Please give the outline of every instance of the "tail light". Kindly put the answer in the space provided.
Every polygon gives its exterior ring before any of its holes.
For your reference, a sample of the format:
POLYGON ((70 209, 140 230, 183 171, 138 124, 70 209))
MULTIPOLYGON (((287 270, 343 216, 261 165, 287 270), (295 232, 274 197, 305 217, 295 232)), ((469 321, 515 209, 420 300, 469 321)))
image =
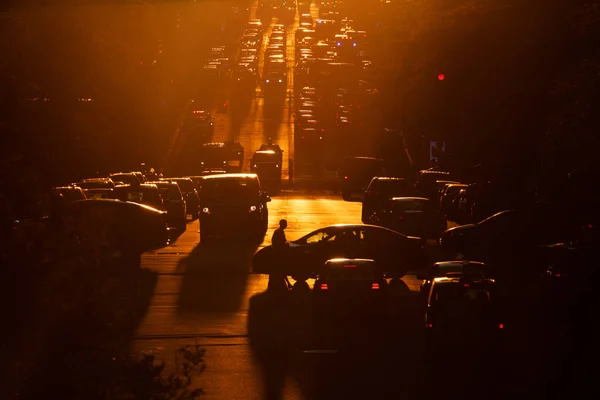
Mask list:
POLYGON ((324 283, 320 284, 320 290, 328 290, 328 285, 329 284, 324 283))
POLYGON ((380 287, 379 283, 375 282, 372 285, 372 290, 379 290, 380 288, 380 287))
POLYGON ((504 326, 501 322, 498 326, 499 329, 503 329, 504 327, 504 326))
POLYGON ((427 324, 427 328, 432 328, 433 325, 431 324, 427 324))
POLYGON ((344 176, 344 179, 347 180, 348 178, 348 176, 344 176))

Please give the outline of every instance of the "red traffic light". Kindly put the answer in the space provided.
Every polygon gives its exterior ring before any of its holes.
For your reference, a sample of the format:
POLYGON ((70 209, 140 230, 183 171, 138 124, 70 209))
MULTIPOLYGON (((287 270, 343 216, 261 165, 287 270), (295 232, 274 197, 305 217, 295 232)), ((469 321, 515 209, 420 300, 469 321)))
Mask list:
POLYGON ((438 80, 439 80, 441 81, 445 79, 445 75, 443 74, 439 74, 438 76, 438 80))

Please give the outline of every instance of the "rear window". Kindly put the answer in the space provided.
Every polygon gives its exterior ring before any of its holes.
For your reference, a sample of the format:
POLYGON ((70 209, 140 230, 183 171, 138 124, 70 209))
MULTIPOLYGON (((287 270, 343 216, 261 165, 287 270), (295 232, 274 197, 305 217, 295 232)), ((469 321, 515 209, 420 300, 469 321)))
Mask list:
POLYGON ((165 200, 180 200, 182 199, 182 195, 178 185, 172 184, 162 184, 159 186, 157 185, 161 194, 165 200))
POLYGON ((333 281, 338 280, 375 280, 376 278, 374 272, 372 268, 364 267, 357 267, 353 268, 329 268, 324 271, 321 275, 322 279, 333 281))
POLYGON ((86 199, 86 198, 84 194, 80 189, 59 189, 58 191, 63 197, 66 201, 76 201, 86 199))
POLYGON ((369 174, 373 176, 381 176, 384 171, 383 163, 381 160, 359 159, 344 160, 344 169, 347 173, 356 174, 369 174))
POLYGON ((370 185, 369 190, 375 195, 402 196, 408 194, 409 189, 409 185, 406 181, 402 180, 376 180, 370 185))
POLYGON ((401 212, 412 211, 416 211, 420 212, 428 210, 430 206, 429 202, 425 200, 403 200, 399 201, 396 201, 393 207, 395 211, 401 212))
POLYGON ((128 184, 139 181, 138 180, 136 176, 132 174, 114 174, 116 175, 111 175, 111 179, 115 182, 122 182, 128 184))
POLYGON ((76 185, 85 190, 86 189, 95 189, 108 188, 112 188, 114 185, 109 181, 90 181, 86 182, 80 182, 76 185))
POLYGON ((160 201, 159 193, 155 190, 151 188, 141 187, 135 188, 135 189, 127 187, 126 190, 119 188, 119 197, 121 200, 148 204, 161 202, 160 201))
POLYGON ((186 193, 193 192, 195 188, 194 185, 193 181, 190 179, 183 179, 179 180, 174 180, 179 186, 182 192, 186 193))
POLYGON ((277 162, 278 158, 277 154, 263 153, 255 153, 253 160, 254 163, 273 162, 277 162))
POLYGON ((481 285, 466 286, 462 284, 445 284, 435 286, 432 293, 431 304, 436 303, 451 306, 469 305, 474 303, 489 304, 493 298, 493 294, 489 287, 481 285))

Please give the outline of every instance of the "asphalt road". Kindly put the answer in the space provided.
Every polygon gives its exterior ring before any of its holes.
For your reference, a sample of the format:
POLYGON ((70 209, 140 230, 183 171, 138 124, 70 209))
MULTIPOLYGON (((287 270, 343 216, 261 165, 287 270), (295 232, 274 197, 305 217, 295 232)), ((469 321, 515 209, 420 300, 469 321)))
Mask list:
MULTIPOLYGON (((341 346, 363 342, 370 350, 365 354, 372 354, 371 347, 377 340, 368 335, 359 339, 360 334, 349 334, 323 344, 313 340, 310 325, 311 317, 307 311, 309 300, 307 293, 294 294, 291 301, 272 301, 265 292, 269 277, 251 273, 251 258, 258 248, 270 244, 270 238, 280 219, 288 219, 287 239, 293 240, 317 228, 337 223, 360 223, 360 203, 343 201, 331 185, 327 190, 302 190, 309 182, 299 177, 295 190, 285 191, 270 203, 269 229, 262 244, 258 247, 234 243, 206 246, 199 244, 198 221, 189 223, 186 230, 175 242, 161 250, 143 256, 142 267, 158 272, 158 280, 146 315, 138 328, 133 352, 154 349, 158 356, 170 361, 174 350, 182 345, 198 343, 207 348, 206 361, 208 366, 198 384, 207 390, 206 399, 276 399, 283 393, 286 399, 317 398, 343 387, 326 369, 347 366, 346 356, 328 351, 341 351, 341 346)), ((228 99, 229 106, 226 112, 220 112, 214 99, 210 101, 216 124, 212 141, 238 140, 245 149, 245 171, 249 170, 249 161, 253 152, 270 138, 284 149, 284 160, 294 159, 292 102, 294 53, 294 32, 299 20, 297 15, 294 22, 288 29, 288 74, 287 95, 277 100, 265 98, 260 84, 256 87, 255 96, 243 104, 227 98, 231 88, 220 88, 215 95, 219 100, 228 99)), ((173 131, 167 153, 167 163, 182 151, 179 125, 173 131)), ((265 27, 263 50, 273 25, 279 20, 262 21, 265 27)), ((418 283, 414 277, 407 276, 403 281, 413 290, 418 290, 418 283)), ((365 381, 365 387, 372 388, 375 383, 370 381, 369 372, 358 373, 365 381)), ((257 1, 252 3, 248 18, 255 18, 257 1)), ((289 178, 288 162, 283 163, 283 179, 289 178)), ((259 71, 263 66, 262 52, 259 59, 259 71)), ((316 19, 317 9, 313 5, 312 9, 316 19)), ((338 375, 336 379, 345 379, 344 375, 338 375)))
MULTIPOLYGON (((208 349, 206 356, 208 366, 199 384, 207 390, 206 399, 265 399, 265 374, 254 345, 255 338, 249 335, 249 313, 253 313, 252 319, 264 312, 271 315, 265 292, 269 277, 251 273, 251 258, 257 248, 269 245, 272 233, 281 218, 288 219, 287 239, 292 241, 319 227, 337 223, 360 223, 360 203, 343 201, 339 196, 315 196, 286 192, 269 203, 269 229, 260 247, 229 243, 207 246, 199 245, 198 221, 188 223, 186 231, 167 247, 143 256, 142 267, 158 272, 158 280, 146 315, 138 329, 133 351, 137 352, 153 348, 168 361, 176 348, 182 345, 200 343, 208 349)), ((295 315, 290 308, 283 318, 270 321, 276 325, 260 325, 259 330, 266 335, 274 334, 293 314, 295 323, 307 324, 306 316, 295 315)), ((304 362, 312 362, 331 355, 311 354, 310 342, 295 354, 304 362)), ((291 379, 282 386, 287 398, 304 398, 297 384, 291 379)), ((408 276, 403 279, 413 291, 419 288, 415 277, 408 276)))

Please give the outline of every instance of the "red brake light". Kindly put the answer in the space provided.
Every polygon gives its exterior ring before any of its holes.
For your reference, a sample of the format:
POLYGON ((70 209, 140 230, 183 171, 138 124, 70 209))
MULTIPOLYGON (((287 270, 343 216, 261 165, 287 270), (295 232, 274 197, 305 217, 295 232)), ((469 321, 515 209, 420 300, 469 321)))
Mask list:
POLYGON ((328 290, 328 285, 329 284, 324 283, 320 284, 320 290, 328 290))
POLYGON ((379 290, 380 288, 379 283, 376 282, 372 284, 372 290, 379 290))
POLYGON ((562 275, 558 273, 559 274, 555 274, 556 277, 560 277, 562 275))
POLYGON ((356 265, 352 264, 348 264, 344 265, 344 268, 356 268, 356 265))
POLYGON ((439 74, 438 76, 438 80, 439 80, 441 81, 445 79, 445 75, 443 74, 439 74))
POLYGON ((347 181, 348 177, 349 176, 344 176, 344 180, 345 178, 347 181))
POLYGON ((427 324, 427 328, 432 328, 432 324, 427 324))
POLYGON ((470 285, 471 284, 466 284, 468 283, 464 284, 464 287, 469 287, 470 285))
POLYGON ((501 322, 498 326, 499 329, 503 329, 504 327, 504 326, 501 322))

